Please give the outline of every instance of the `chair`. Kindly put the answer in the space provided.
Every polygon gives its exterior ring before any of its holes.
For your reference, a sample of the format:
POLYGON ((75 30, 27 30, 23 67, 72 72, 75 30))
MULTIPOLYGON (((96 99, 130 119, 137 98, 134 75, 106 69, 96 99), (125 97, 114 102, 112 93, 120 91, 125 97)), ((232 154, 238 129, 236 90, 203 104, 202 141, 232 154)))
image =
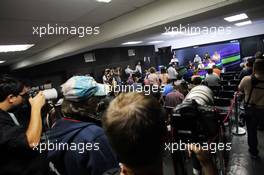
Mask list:
POLYGON ((238 89, 237 85, 230 85, 228 86, 224 85, 223 88, 224 91, 237 91, 237 87, 238 89))
POLYGON ((228 85, 228 81, 226 80, 221 80, 220 83, 220 85, 228 85))
POLYGON ((238 79, 233 79, 235 80, 231 80, 229 81, 230 85, 234 85, 238 86, 240 82, 240 80, 238 79))
POLYGON ((231 102, 232 101, 228 98, 214 98, 214 105, 217 106, 222 107, 226 107, 230 106, 231 102))
POLYGON ((225 98, 232 99, 234 96, 234 91, 220 91, 218 95, 219 98, 225 98))
POLYGON ((221 91, 222 90, 222 86, 209 86, 209 88, 213 91, 214 95, 214 96, 218 96, 220 90, 221 91))
POLYGON ((238 72, 232 71, 229 72, 221 73, 221 76, 230 75, 231 75, 235 76, 237 73, 238 72))
POLYGON ((235 75, 222 75, 221 78, 223 80, 231 80, 235 79, 235 75))

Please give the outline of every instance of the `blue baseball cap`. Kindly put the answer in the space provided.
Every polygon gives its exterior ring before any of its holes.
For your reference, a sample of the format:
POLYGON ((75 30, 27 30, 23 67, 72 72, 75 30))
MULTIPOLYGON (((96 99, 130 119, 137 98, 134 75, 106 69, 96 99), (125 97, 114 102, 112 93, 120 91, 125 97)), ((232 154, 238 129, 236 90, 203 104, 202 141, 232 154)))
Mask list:
POLYGON ((102 84, 96 82, 93 77, 87 76, 73 76, 65 82, 65 83, 61 85, 63 94, 65 99, 71 101, 77 102, 88 99, 89 98, 93 96, 105 96, 110 92, 110 88, 108 85, 102 84))

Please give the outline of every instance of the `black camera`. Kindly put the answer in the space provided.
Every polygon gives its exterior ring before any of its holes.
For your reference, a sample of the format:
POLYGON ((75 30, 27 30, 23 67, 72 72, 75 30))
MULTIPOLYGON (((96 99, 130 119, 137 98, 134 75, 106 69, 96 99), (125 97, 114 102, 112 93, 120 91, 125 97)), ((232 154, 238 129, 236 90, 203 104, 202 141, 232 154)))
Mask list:
POLYGON ((220 123, 220 117, 213 105, 213 92, 206 86, 201 85, 195 87, 188 93, 186 97, 182 103, 172 110, 172 119, 171 117, 172 126, 176 135, 175 136, 176 140, 179 140, 187 142, 195 142, 193 143, 201 142, 205 142, 213 138, 218 135, 220 123))

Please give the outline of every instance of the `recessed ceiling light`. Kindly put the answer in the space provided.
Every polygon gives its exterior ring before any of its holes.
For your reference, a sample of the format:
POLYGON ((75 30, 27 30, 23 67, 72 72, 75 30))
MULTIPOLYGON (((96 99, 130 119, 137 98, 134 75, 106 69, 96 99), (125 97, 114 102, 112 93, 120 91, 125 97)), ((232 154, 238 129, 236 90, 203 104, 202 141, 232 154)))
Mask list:
POLYGON ((247 19, 248 17, 245 13, 241 13, 243 14, 240 14, 228 17, 227 17, 223 19, 229 22, 239 21, 240 20, 247 19))
POLYGON ((149 42, 149 44, 156 44, 164 42, 165 41, 153 41, 149 42))
POLYGON ((252 24, 252 21, 250 20, 246 21, 237 23, 234 24, 237 26, 242 26, 252 24))
POLYGON ((95 0, 98 2, 108 3, 112 1, 110 0, 95 0))
POLYGON ((7 62, 4 60, 0 60, 0 64, 5 63, 3 62, 7 62))
POLYGON ((24 44, 20 45, 0 45, 0 52, 13 52, 20 51, 24 51, 32 47, 33 46, 35 45, 33 44, 24 44))
POLYGON ((139 44, 143 42, 141 41, 132 41, 128 42, 122 43, 122 45, 130 45, 139 44))

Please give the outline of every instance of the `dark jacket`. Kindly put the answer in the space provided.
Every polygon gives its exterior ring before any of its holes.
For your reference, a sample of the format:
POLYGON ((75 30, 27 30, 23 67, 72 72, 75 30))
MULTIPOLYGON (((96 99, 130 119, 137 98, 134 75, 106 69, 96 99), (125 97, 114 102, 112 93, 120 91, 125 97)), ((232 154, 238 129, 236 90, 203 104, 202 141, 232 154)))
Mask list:
POLYGON ((48 167, 48 163, 46 159, 46 154, 40 154, 37 150, 33 151, 29 146, 26 136, 26 132, 24 128, 16 125, 7 112, 0 110, 0 175, 41 175, 47 174, 48 167))
POLYGON ((55 125, 48 133, 48 137, 51 143, 57 144, 57 149, 49 150, 48 156, 49 160, 53 163, 56 169, 60 174, 65 175, 101 175, 107 170, 118 166, 116 158, 110 146, 102 128, 92 123, 84 122, 62 118, 57 121, 55 125), (69 145, 69 148, 58 147, 59 143, 69 145))
POLYGON ((110 170, 109 170, 104 173, 103 175, 120 175, 121 171, 119 168, 115 168, 110 170))

